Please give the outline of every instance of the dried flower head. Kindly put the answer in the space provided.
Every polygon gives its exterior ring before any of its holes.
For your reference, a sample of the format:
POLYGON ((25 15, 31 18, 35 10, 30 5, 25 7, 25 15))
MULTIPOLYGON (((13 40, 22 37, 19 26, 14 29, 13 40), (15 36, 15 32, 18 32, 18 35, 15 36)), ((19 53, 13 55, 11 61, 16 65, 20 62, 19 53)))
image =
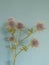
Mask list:
POLYGON ((16 20, 12 17, 11 17, 7 20, 6 27, 9 32, 11 32, 12 36, 15 32, 16 30, 16 20))
POLYGON ((39 23, 36 25, 36 29, 39 31, 41 31, 45 29, 45 27, 43 23, 39 23))
POLYGON ((22 30, 24 27, 23 23, 22 22, 18 22, 16 26, 18 30, 22 30))
POLYGON ((13 42, 14 41, 14 37, 10 36, 12 37, 6 37, 5 40, 8 41, 12 41, 13 42))
POLYGON ((9 40, 10 41, 14 41, 14 37, 10 37, 9 40))
POLYGON ((38 47, 39 45, 39 41, 37 39, 33 39, 31 42, 31 46, 34 47, 38 47))
POLYGON ((12 17, 10 17, 7 21, 7 27, 11 28, 15 28, 16 26, 16 20, 12 17))

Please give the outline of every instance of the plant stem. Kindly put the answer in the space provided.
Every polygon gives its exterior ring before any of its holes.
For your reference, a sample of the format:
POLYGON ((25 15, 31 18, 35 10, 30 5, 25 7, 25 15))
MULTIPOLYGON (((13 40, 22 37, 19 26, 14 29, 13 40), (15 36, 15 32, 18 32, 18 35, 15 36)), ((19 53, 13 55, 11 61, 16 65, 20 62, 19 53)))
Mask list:
POLYGON ((14 59, 14 65, 16 65, 16 57, 23 51, 21 50, 16 54, 15 52, 14 59))
POLYGON ((17 56, 24 50, 20 50, 16 55, 17 56))
POLYGON ((21 40, 22 42, 30 36, 31 35, 28 35, 26 36, 21 40))
MULTIPOLYGON (((32 35, 30 34, 27 35, 21 40, 22 42, 26 39, 32 35)), ((34 32, 32 34, 36 32, 36 30, 34 30, 34 32)))
POLYGON ((15 49, 14 60, 14 65, 16 64, 16 49, 15 49))
POLYGON ((14 58, 14 65, 16 64, 16 55, 14 58))

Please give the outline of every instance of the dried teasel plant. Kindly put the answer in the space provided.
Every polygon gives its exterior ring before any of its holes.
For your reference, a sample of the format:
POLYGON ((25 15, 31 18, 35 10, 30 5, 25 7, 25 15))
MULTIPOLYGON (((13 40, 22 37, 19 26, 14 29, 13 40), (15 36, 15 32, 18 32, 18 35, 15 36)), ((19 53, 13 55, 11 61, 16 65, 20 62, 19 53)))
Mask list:
POLYGON ((33 35, 36 31, 41 31, 45 29, 45 27, 43 23, 41 23, 41 22, 36 24, 35 29, 34 31, 34 28, 27 28, 26 27, 22 22, 18 22, 14 19, 16 18, 11 17, 7 20, 6 25, 6 30, 8 30, 8 31, 11 35, 7 37, 6 36, 6 40, 10 42, 9 44, 9 48, 13 53, 14 51, 14 58, 13 56, 14 62, 14 64, 12 65, 16 65, 16 57, 23 51, 27 51, 30 46, 33 48, 34 47, 38 47, 39 45, 39 41, 36 39, 35 38, 30 40, 28 44, 25 44, 25 41, 27 41, 27 39, 33 35), (24 30, 26 29, 27 31, 24 30), (17 51, 18 51, 18 52, 17 53, 17 51))

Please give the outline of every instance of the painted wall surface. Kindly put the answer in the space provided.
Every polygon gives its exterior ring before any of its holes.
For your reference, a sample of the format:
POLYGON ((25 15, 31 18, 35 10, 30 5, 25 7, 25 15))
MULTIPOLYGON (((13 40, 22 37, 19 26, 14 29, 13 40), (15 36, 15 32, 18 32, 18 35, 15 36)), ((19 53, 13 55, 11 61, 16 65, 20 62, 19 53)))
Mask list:
POLYGON ((11 16, 16 18, 16 20, 21 20, 27 25, 30 27, 31 27, 37 23, 39 21, 44 22, 46 26, 46 30, 40 33, 37 33, 32 36, 38 39, 39 39, 40 43, 40 47, 38 48, 30 48, 27 52, 21 53, 18 57, 17 55, 17 60, 16 64, 19 65, 49 65, 49 0, 0 0, 0 65, 8 65, 7 63, 6 63, 8 59, 11 59, 11 64, 8 64, 11 65, 12 65, 12 60, 10 54, 12 53, 9 53, 7 48, 6 47, 6 43, 8 43, 4 41, 4 36, 2 32, 2 28, 1 28, 8 18, 11 17, 11 16))

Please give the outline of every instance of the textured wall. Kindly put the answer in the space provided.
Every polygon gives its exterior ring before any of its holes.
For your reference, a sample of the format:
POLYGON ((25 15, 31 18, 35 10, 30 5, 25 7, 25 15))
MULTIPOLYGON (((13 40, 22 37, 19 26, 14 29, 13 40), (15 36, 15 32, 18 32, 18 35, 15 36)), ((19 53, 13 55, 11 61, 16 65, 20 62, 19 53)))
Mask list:
MULTIPOLYGON (((17 65, 49 65, 49 28, 48 30, 49 26, 49 0, 0 0, 0 65, 7 65, 6 62, 7 60, 11 58, 10 54, 11 56, 11 53, 9 53, 7 48, 6 47, 6 43, 8 43, 3 40, 4 36, 2 32, 1 28, 6 20, 10 17, 12 16, 16 18, 16 20, 21 20, 27 25, 30 27, 31 27, 39 21, 44 22, 46 25, 47 30, 46 28, 46 30, 40 33, 37 33, 33 35, 34 37, 40 40, 40 47, 36 49, 37 48, 32 48, 34 49, 30 48, 25 54, 25 52, 20 54, 17 58, 17 65)), ((12 58, 11 60, 11 65, 12 65, 12 58)))

